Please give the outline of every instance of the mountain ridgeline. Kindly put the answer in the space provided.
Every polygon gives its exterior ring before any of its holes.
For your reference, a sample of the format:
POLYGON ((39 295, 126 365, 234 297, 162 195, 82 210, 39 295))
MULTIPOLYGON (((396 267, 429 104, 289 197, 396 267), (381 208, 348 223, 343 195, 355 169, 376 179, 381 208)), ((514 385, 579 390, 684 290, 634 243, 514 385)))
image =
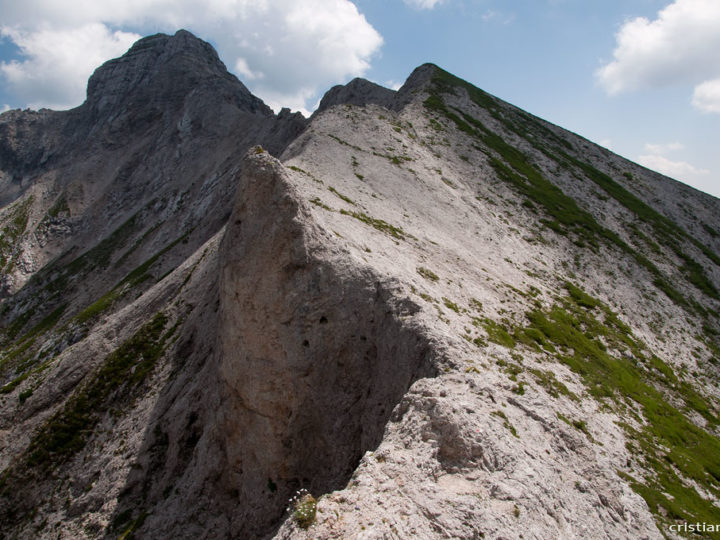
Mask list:
MULTIPOLYGON (((140 39, 126 54, 99 67, 89 81, 86 102, 72 111, 7 111, 0 123, 0 538, 578 538, 695 538, 686 524, 720 524, 720 202, 504 102, 429 63, 417 68, 397 92, 359 78, 329 90, 310 119, 284 109, 277 115, 227 71, 211 46, 183 30, 140 39), (287 501, 302 489, 301 503, 287 501)), ((720 533, 706 527, 702 537, 720 538, 720 533)))

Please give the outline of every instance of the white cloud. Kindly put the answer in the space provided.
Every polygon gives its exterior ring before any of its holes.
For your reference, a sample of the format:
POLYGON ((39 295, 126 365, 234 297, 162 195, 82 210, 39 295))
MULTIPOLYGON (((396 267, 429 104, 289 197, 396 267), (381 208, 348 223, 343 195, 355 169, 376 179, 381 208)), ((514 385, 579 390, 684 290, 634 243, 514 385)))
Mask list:
POLYGON ((681 160, 669 159, 665 154, 680 152, 685 149, 685 145, 677 141, 665 143, 645 143, 644 148, 647 154, 638 156, 637 162, 649 168, 676 179, 687 181, 710 174, 708 170, 698 168, 687 162, 681 160))
POLYGON ((644 146, 645 150, 653 154, 665 154, 669 152, 682 150, 686 147, 682 143, 678 142, 671 142, 669 143, 656 144, 650 143, 646 143, 644 146))
MULTIPOLYGON (((640 17, 625 21, 616 36, 616 47, 613 54, 614 59, 595 72, 599 82, 609 94, 614 95, 625 91, 679 84, 690 84, 695 85, 720 76, 720 0, 675 0, 660 12, 653 21, 640 17)), ((704 103, 702 94, 698 99, 704 103)))
POLYGON ((493 10, 487 10, 481 17, 483 21, 488 22, 494 19, 499 16, 499 13, 493 10))
POLYGON ((646 167, 676 179, 683 180, 687 180, 693 177, 702 176, 709 174, 709 170, 699 169, 692 165, 684 161, 673 161, 661 155, 650 154, 638 156, 637 162, 646 167))
POLYGON ((704 112, 716 113, 720 113, 720 78, 708 81, 707 81, 695 87, 692 102, 693 106, 704 112))
POLYGON ((418 9, 432 9, 436 6, 444 2, 444 0, 404 0, 405 4, 418 9))
POLYGON ((251 81, 263 78, 264 74, 261 72, 255 72, 250 69, 245 59, 241 57, 238 57, 235 63, 235 73, 239 74, 245 81, 251 81))
POLYGON ((71 30, 59 30, 43 29, 32 32, 3 28, 2 35, 11 39, 19 48, 25 60, 0 63, 0 73, 15 94, 22 97, 28 106, 35 108, 44 107, 63 109, 79 105, 85 95, 86 81, 94 69, 107 59, 118 56, 127 50, 132 43, 140 37, 136 34, 118 31, 112 32, 104 24, 93 23, 71 30))
POLYGON ((101 62, 123 53, 139 33, 148 34, 160 31, 172 33, 183 26, 205 40, 212 39, 227 66, 273 108, 284 106, 303 110, 319 88, 325 88, 351 77, 362 75, 369 67, 369 61, 382 45, 382 38, 350 0, 139 0, 76 0, 70 10, 62 0, 0 0, 4 34, 22 49, 23 60, 2 65, 2 75, 10 90, 30 103, 47 106, 52 104, 77 105, 82 101, 87 78, 101 62))
POLYGON ((482 20, 487 23, 492 22, 499 22, 504 25, 514 22, 515 18, 515 14, 504 14, 500 12, 490 9, 481 15, 482 20))

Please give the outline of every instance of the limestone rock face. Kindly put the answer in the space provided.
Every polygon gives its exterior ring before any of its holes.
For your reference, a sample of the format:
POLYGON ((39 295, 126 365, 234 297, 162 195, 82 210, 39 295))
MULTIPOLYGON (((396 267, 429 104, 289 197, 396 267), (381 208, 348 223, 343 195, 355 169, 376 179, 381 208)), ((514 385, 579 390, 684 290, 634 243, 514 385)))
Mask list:
POLYGON ((670 524, 718 521, 719 417, 720 201, 646 169, 495 98, 431 64, 421 65, 396 92, 359 79, 330 90, 310 120, 284 109, 276 116, 224 67, 209 45, 182 31, 143 38, 122 57, 99 67, 89 82, 87 102, 73 111, 11 111, 0 115, 0 538, 523 538, 604 539, 677 537, 670 524), (315 498, 313 517, 303 519, 289 501, 302 488, 315 498))
POLYGON ((425 334, 412 321, 420 306, 408 298, 396 298, 397 284, 367 267, 350 264, 344 259, 350 253, 335 244, 329 234, 316 226, 305 201, 286 170, 275 158, 257 148, 246 157, 236 203, 223 239, 221 253, 219 350, 221 355, 220 378, 226 399, 221 430, 227 438, 226 452, 233 485, 242 486, 240 497, 247 502, 257 521, 271 527, 293 492, 301 487, 325 493, 344 485, 365 449, 374 448, 381 441, 382 429, 394 408, 414 380, 433 373, 433 351, 425 334), (277 486, 272 508, 257 495, 269 492, 268 484, 277 486))

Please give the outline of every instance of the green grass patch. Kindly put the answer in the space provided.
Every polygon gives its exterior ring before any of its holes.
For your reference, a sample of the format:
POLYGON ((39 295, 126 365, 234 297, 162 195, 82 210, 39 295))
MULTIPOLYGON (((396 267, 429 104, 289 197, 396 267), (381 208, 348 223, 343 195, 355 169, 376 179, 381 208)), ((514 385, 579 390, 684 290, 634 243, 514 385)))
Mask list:
POLYGON ((340 144, 354 149, 362 152, 364 150, 363 149, 344 140, 337 136, 333 134, 328 134, 328 136, 340 144))
POLYGON ((565 396, 575 401, 579 401, 580 399, 576 394, 569 390, 565 384, 558 380, 553 372, 549 371, 532 368, 528 370, 534 377, 536 382, 546 390, 550 396, 557 398, 561 396, 565 396))
POLYGON ((350 216, 366 224, 371 226, 381 232, 400 240, 404 240, 409 237, 413 238, 406 233, 403 229, 390 224, 383 220, 374 218, 362 212, 348 211, 341 209, 339 213, 350 216))
POLYGON ((75 320, 80 323, 85 323, 93 319, 110 308, 116 300, 123 296, 130 289, 150 279, 155 279, 153 275, 149 273, 150 269, 158 259, 178 244, 186 240, 192 232, 192 229, 166 246, 157 253, 127 274, 122 280, 109 291, 85 308, 75 316, 75 320))
POLYGON ((61 411, 52 416, 40 429, 33 438, 27 450, 27 466, 46 468, 64 463, 84 447, 86 440, 105 412, 111 407, 115 407, 127 401, 134 390, 142 383, 164 351, 166 336, 162 335, 167 322, 167 317, 159 312, 152 320, 141 328, 107 357, 103 365, 91 381, 75 393, 68 401, 61 411))
POLYGON ((46 332, 56 325, 62 316, 67 307, 67 304, 62 304, 56 308, 34 326, 25 334, 21 337, 20 342, 24 341, 46 332))
POLYGON ((315 205, 328 211, 332 211, 332 208, 322 202, 322 200, 317 197, 314 198, 310 200, 310 202, 315 205))
POLYGON ((416 270, 419 275, 426 279, 430 281, 437 282, 440 277, 431 270, 424 267, 418 267, 416 270))
POLYGON ((68 271, 72 274, 76 273, 81 270, 105 269, 109 266, 113 253, 126 244, 128 240, 137 228, 138 214, 136 213, 123 223, 108 236, 91 249, 67 265, 68 271))
POLYGON ((350 204, 355 206, 357 204, 352 199, 344 195, 337 191, 334 187, 330 186, 328 188, 329 191, 342 200, 350 204))
POLYGON ((475 298, 470 298, 469 302, 472 309, 479 313, 483 312, 483 305, 481 301, 475 298))
POLYGON ((311 173, 299 167, 293 165, 289 165, 288 168, 296 172, 303 174, 311 179, 317 183, 322 184, 324 184, 324 182, 318 178, 316 177, 311 173))
MULTIPOLYGON (((625 425, 627 435, 640 446, 648 471, 646 479, 634 481, 633 486, 645 499, 660 521, 667 517, 671 520, 720 522, 720 510, 688 485, 691 480, 713 497, 720 497, 720 439, 690 421, 687 413, 694 411, 702 415, 711 427, 718 424, 717 411, 689 384, 679 379, 670 366, 655 356, 647 353, 646 349, 608 307, 575 286, 567 284, 569 294, 548 310, 534 310, 527 314, 529 326, 540 332, 556 348, 555 358, 565 364, 582 378, 590 394, 610 405, 620 414, 625 414, 628 406, 641 411, 646 421, 639 432, 625 425)), ((583 426, 572 424, 582 431, 583 426)))
POLYGON ((116 288, 114 288, 86 307, 74 317, 77 322, 82 324, 93 319, 108 309, 112 305, 115 300, 121 296, 121 291, 116 288))
POLYGON ((686 273, 689 281, 708 297, 715 299, 720 299, 718 292, 706 276, 703 267, 683 251, 678 242, 687 241, 693 244, 710 260, 716 265, 720 267, 720 258, 708 248, 690 236, 674 222, 645 203, 606 174, 587 164, 561 151, 560 155, 568 162, 580 169, 591 180, 622 205, 652 227, 655 235, 679 257, 684 263, 683 269, 686 273))
POLYGON ((26 309, 15 318, 12 321, 7 327, 4 332, 7 339, 11 340, 15 339, 20 332, 30 320, 33 314, 33 309, 26 309))
POLYGON ((516 340, 509 332, 506 326, 502 325, 497 322, 487 318, 482 319, 474 319, 474 322, 478 320, 488 335, 488 340, 492 342, 508 348, 514 348, 516 345, 516 340))
POLYGON ((30 376, 30 372, 26 372, 19 376, 14 379, 0 388, 0 394, 6 394, 10 393, 19 385, 30 376))
POLYGON ((453 302, 449 299, 445 297, 442 297, 443 303, 447 308, 459 314, 461 312, 461 308, 455 303, 453 302))
POLYGON ((503 426, 509 430, 514 437, 519 438, 516 428, 512 425, 504 412, 499 410, 491 411, 491 414, 500 418, 503 420, 503 426))

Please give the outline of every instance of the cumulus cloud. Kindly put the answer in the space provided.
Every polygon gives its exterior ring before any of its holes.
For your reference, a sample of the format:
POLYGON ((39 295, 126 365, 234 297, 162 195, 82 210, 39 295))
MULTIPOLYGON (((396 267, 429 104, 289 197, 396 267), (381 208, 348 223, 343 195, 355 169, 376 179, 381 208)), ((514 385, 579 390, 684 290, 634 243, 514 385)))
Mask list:
POLYGON ((94 69, 107 59, 118 56, 127 50, 132 43, 141 36, 137 34, 118 31, 112 32, 104 24, 93 23, 71 30, 53 30, 47 28, 32 32, 3 28, 2 35, 11 39, 19 48, 25 60, 0 63, 0 73, 15 94, 22 96, 28 106, 35 108, 44 107, 63 109, 79 104, 84 96, 87 79, 94 69))
POLYGON ((482 20, 487 23, 492 22, 499 22, 504 25, 509 24, 513 22, 515 18, 515 14, 505 14, 501 12, 490 9, 481 15, 482 20))
POLYGON ((687 180, 699 176, 703 176, 709 174, 708 170, 698 168, 684 161, 674 161, 660 155, 652 154, 638 156, 637 161, 642 165, 673 178, 681 180, 687 180))
POLYGON ((679 151, 684 149, 685 147, 682 143, 678 142, 671 142, 669 143, 662 143, 658 144, 654 143, 646 143, 644 146, 645 150, 653 154, 663 154, 674 151, 679 151))
POLYGON ((708 170, 698 168, 685 161, 671 159, 665 156, 669 153, 679 152, 685 149, 685 145, 677 141, 665 143, 645 143, 644 148, 648 154, 638 156, 637 162, 649 168, 676 179, 687 181, 709 174, 708 170))
POLYGON ((0 0, 0 10, 3 14, 3 34, 19 46, 22 57, 19 61, 2 64, 0 73, 6 85, 18 96, 29 97, 28 104, 75 106, 82 101, 87 78, 100 63, 124 52, 139 35, 161 31, 173 34, 178 28, 186 28, 202 38, 213 41, 226 65, 273 108, 284 106, 303 110, 319 89, 362 74, 369 68, 371 58, 382 46, 382 38, 350 0, 111 0, 75 0, 72 10, 59 0, 0 0))
POLYGON ((412 7, 419 9, 432 9, 443 2, 445 0, 404 0, 405 4, 412 7))
POLYGON ((676 0, 659 12, 654 20, 640 17, 625 21, 616 36, 616 46, 612 60, 595 73, 600 83, 609 94, 614 95, 626 91, 679 84, 698 85, 694 101, 698 107, 713 110, 717 86, 705 86, 720 75, 720 5, 717 0, 676 0))
POLYGON ((720 113, 720 78, 704 82, 695 87, 692 102, 693 106, 704 112, 716 113, 720 113))

